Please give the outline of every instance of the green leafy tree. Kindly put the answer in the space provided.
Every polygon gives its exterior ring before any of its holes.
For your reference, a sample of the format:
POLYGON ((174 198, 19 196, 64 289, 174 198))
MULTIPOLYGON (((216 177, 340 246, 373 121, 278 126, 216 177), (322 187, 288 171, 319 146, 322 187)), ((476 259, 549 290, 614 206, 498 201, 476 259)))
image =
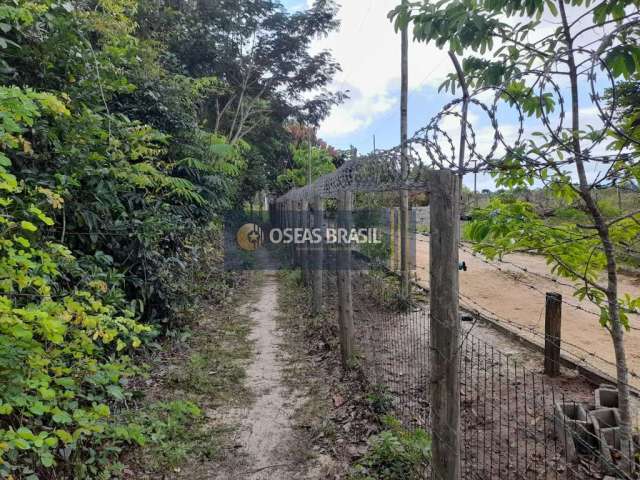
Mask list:
MULTIPOLYGON (((219 217, 253 188, 275 182, 290 158, 288 121, 296 116, 318 120, 336 98, 327 92, 308 103, 303 93, 327 86, 337 67, 328 54, 311 55, 309 34, 321 36, 336 25, 331 4, 320 1, 309 11, 289 15, 276 1, 156 2, 141 0, 116 0, 83 2, 7 0, 0 7, 0 289, 0 478, 112 478, 118 475, 117 457, 125 445, 152 441, 157 435, 140 425, 113 425, 112 409, 122 409, 130 397, 125 385, 138 370, 130 354, 170 328, 176 328, 199 288, 192 279, 202 274, 200 250, 218 259, 219 217), (261 165, 260 177, 249 179, 252 166, 261 165), (255 51, 246 50, 252 38, 257 40, 255 51)), ((224 297, 230 275, 207 265, 220 279, 215 293, 207 280, 207 298, 224 297)))
POLYGON ((283 190, 306 185, 323 175, 333 172, 336 168, 333 162, 333 158, 329 152, 325 149, 311 145, 299 147, 292 146, 293 156, 293 166, 278 177, 278 183, 283 190))
POLYGON ((286 127, 291 120, 316 126, 328 114, 332 106, 343 100, 344 93, 330 91, 329 86, 339 67, 328 51, 315 52, 311 50, 313 39, 327 34, 338 26, 335 3, 329 0, 316 0, 309 9, 292 12, 287 11, 280 2, 271 0, 206 0, 197 2, 144 0, 140 2, 137 18, 142 38, 157 42, 166 48, 165 65, 173 72, 195 78, 215 78, 218 83, 202 104, 203 118, 207 120, 203 127, 225 137, 232 143, 243 140, 252 145, 247 175, 243 177, 244 186, 258 189, 252 191, 242 190, 248 199, 264 186, 277 188, 277 178, 292 160, 289 145, 292 140, 286 127))
MULTIPOLYGON (((459 87, 503 87, 501 98, 505 105, 516 106, 531 120, 547 117, 563 107, 548 78, 555 76, 566 85, 569 123, 556 133, 541 129, 493 160, 496 166, 492 173, 498 186, 510 188, 532 185, 537 181, 546 184, 556 197, 577 205, 589 215, 590 223, 582 225, 547 226, 525 202, 493 202, 489 208, 478 211, 470 231, 478 250, 491 257, 516 250, 534 250, 545 256, 556 273, 575 281, 577 297, 591 299, 600 309, 600 323, 611 335, 615 353, 621 417, 621 443, 623 452, 632 452, 629 380, 624 335, 629 328, 628 313, 638 308, 640 300, 619 294, 617 267, 619 253, 616 247, 635 241, 640 233, 638 211, 608 219, 594 198, 594 189, 620 178, 637 180, 639 173, 636 155, 618 155, 619 151, 637 150, 632 139, 621 135, 607 122, 587 122, 583 108, 590 100, 583 93, 598 72, 602 76, 605 64, 615 80, 635 78, 640 64, 640 50, 637 46, 638 1, 632 0, 598 2, 553 0, 524 2, 520 0, 456 0, 449 2, 409 2, 389 13, 399 27, 412 23, 415 38, 448 49, 456 61, 456 55, 465 55, 459 71, 449 77, 442 87, 454 90, 459 87), (608 151, 610 163, 604 166, 598 161, 597 146, 608 144, 600 139, 614 140, 608 151), (553 17, 557 27, 541 38, 537 34, 544 17, 553 17), (599 173, 594 179, 586 173, 594 163, 599 173), (593 70, 588 67, 594 57, 585 48, 595 52, 596 63, 593 70), (584 26, 580 19, 588 19, 592 22, 584 26)), ((633 469, 633 461, 621 459, 623 469, 633 469)))

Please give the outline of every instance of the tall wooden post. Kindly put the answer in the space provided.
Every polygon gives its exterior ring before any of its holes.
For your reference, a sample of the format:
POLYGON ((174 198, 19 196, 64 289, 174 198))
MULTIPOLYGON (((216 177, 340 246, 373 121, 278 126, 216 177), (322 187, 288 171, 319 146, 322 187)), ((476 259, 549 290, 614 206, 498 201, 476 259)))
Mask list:
POLYGON ((388 209, 388 222, 389 226, 388 231, 390 248, 389 265, 389 270, 394 271, 395 269, 396 248, 395 229, 395 208, 392 207, 388 209))
MULTIPOLYGON (((313 258, 311 262, 312 288, 312 311, 313 315, 318 315, 322 309, 323 287, 323 250, 324 246, 322 241, 314 246, 313 253, 313 258)), ((324 236, 324 207, 322 198, 318 195, 314 200, 312 205, 313 209, 313 228, 322 230, 324 236)))
POLYGON ((555 293, 546 293, 545 316, 545 351, 544 370, 545 374, 554 377, 560 375, 560 371, 561 333, 561 316, 562 298, 561 294, 555 293))
MULTIPOLYGON (((401 131, 401 172, 403 184, 407 181, 408 171, 408 85, 408 26, 403 26, 401 34, 401 131)), ((404 184, 400 192, 400 228, 401 232, 400 239, 401 298, 408 300, 410 295, 409 266, 409 234, 408 230, 409 222, 409 192, 404 184)), ((405 7, 408 0, 403 0, 402 3, 405 7)))
MULTIPOLYGON (((302 212, 302 206, 303 202, 298 200, 295 204, 295 213, 294 215, 295 219, 295 223, 294 228, 298 228, 302 227, 302 221, 303 217, 302 212)), ((296 267, 302 268, 303 264, 302 259, 302 249, 300 244, 294 243, 295 250, 296 254, 296 267)))
MULTIPOLYGON (((338 301, 338 319, 341 350, 342 365, 345 370, 349 368, 353 354, 353 339, 354 333, 351 276, 351 248, 349 244, 340 244, 339 243, 336 258, 338 301)), ((351 213, 353 202, 352 193, 347 191, 339 194, 337 203, 338 215, 338 220, 337 224, 338 228, 347 229, 351 229, 351 213)))
POLYGON ((460 480, 460 404, 459 351, 460 343, 458 263, 459 225, 459 178, 450 170, 441 170, 432 172, 430 184, 431 203, 430 276, 430 294, 431 316, 430 324, 431 360, 431 407, 433 436, 432 463, 434 478, 441 480, 460 480))
MULTIPOLYGON (((286 204, 287 211, 286 213, 287 223, 286 228, 291 229, 294 227, 294 203, 292 200, 288 200, 286 204)), ((291 243, 289 247, 291 265, 295 268, 295 244, 291 243)))
MULTIPOLYGON (((310 255, 309 249, 310 245, 306 243, 299 245, 300 251, 301 268, 303 275, 303 283, 308 286, 310 283, 310 271, 309 267, 310 255)), ((300 216, 301 220, 300 227, 305 229, 310 227, 309 208, 309 202, 305 201, 301 202, 300 216)))
POLYGON ((400 216, 400 209, 396 207, 391 207, 389 210, 389 236, 391 248, 389 268, 394 272, 400 272, 400 224, 399 220, 400 216))
POLYGON ((269 211, 270 209, 269 217, 271 224, 274 228, 278 226, 278 210, 279 204, 277 199, 274 199, 272 204, 271 202, 269 205, 269 211))

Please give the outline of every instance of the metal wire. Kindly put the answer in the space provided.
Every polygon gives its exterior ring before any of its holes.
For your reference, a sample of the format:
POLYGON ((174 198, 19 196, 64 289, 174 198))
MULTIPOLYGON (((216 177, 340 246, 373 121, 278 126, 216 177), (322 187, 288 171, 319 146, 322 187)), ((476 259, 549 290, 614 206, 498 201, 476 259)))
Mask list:
MULTIPOLYGON (((406 142, 408 171, 404 177, 401 170, 402 144, 388 150, 378 150, 367 155, 349 159, 333 173, 323 176, 309 185, 292 190, 280 197, 278 201, 309 201, 316 197, 333 198, 341 191, 374 192, 397 190, 401 188, 416 190, 428 188, 430 170, 449 169, 461 175, 472 172, 495 171, 524 167, 530 170, 544 169, 551 166, 556 169, 575 163, 576 157, 586 162, 609 164, 631 158, 629 149, 639 146, 640 142, 622 130, 616 121, 616 114, 620 103, 614 76, 604 59, 614 47, 609 45, 610 35, 600 44, 590 48, 577 47, 570 52, 579 60, 579 81, 589 86, 589 96, 601 123, 600 127, 589 133, 581 133, 581 150, 577 153, 571 141, 573 133, 564 125, 566 114, 561 77, 567 74, 561 70, 570 51, 565 49, 545 59, 542 64, 511 77, 506 84, 480 88, 470 93, 468 99, 456 98, 448 103, 406 142), (516 82, 523 82, 525 93, 539 98, 538 117, 544 128, 538 135, 546 140, 541 144, 532 143, 529 135, 525 135, 526 116, 521 103, 510 88, 516 82), (512 112, 511 118, 517 127, 514 138, 506 139, 499 121, 499 111, 505 108, 512 112), (463 140, 467 152, 462 163, 459 159, 450 125, 457 129, 464 123, 466 134, 463 140), (594 153, 612 134, 622 140, 624 145, 615 152, 604 154, 594 153), (465 101, 480 112, 476 121, 465 119, 458 110, 465 101), (485 153, 481 151, 478 132, 483 128, 491 128, 490 143, 485 153), (597 92, 600 85, 606 85, 607 97, 597 92), (487 96, 493 96, 492 101, 481 101, 487 96), (551 99, 554 105, 553 110, 546 102, 551 99), (557 119, 550 118, 554 110, 557 119)), ((618 27, 615 31, 629 29, 638 23, 634 20, 618 27)))

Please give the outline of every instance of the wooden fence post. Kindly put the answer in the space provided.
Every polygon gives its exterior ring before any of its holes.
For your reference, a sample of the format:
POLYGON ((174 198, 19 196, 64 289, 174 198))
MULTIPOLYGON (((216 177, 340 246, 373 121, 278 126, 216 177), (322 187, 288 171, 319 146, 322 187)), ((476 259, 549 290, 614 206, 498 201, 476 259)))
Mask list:
MULTIPOLYGON (((295 219, 294 224, 294 228, 298 228, 302 227, 302 201, 297 201, 295 205, 295 210, 294 217, 295 219)), ((301 269, 301 273, 303 273, 302 270, 303 263, 302 262, 302 249, 300 244, 294 242, 295 253, 296 257, 296 267, 301 269)), ((295 233, 294 236, 295 239, 295 233)))
MULTIPOLYGON (((313 259, 311 263, 312 287, 312 311, 313 315, 318 315, 322 309, 323 287, 323 251, 324 245, 322 241, 315 245, 313 252, 313 259)), ((313 202, 313 228, 322 230, 323 240, 324 238, 324 207, 322 198, 318 195, 313 202)))
MULTIPOLYGON (((287 200, 287 211, 286 215, 287 219, 287 223, 286 228, 291 229, 294 227, 294 202, 291 200, 287 200)), ((290 254, 289 254, 292 267, 295 268, 295 245, 292 241, 289 248, 290 254)))
POLYGON ((433 432, 432 463, 434 478, 441 480, 459 480, 460 476, 460 345, 458 263, 459 225, 459 178, 449 170, 432 171, 430 186, 431 199, 430 282, 430 300, 431 310, 430 325, 431 371, 430 375, 432 428, 433 432))
POLYGON ((268 203, 268 218, 271 225, 275 225, 277 214, 276 208, 276 204, 275 200, 269 198, 268 203))
MULTIPOLYGON (((348 244, 338 244, 336 259, 338 302, 338 319, 341 349, 342 366, 345 370, 349 368, 353 354, 353 337, 354 333, 351 276, 351 246, 348 244)), ((338 213, 337 225, 338 229, 351 229, 352 193, 348 191, 339 193, 337 205, 338 213)))
POLYGON ((400 233, 400 275, 401 279, 400 283, 401 289, 401 297, 404 301, 408 301, 410 297, 410 281, 409 258, 410 251, 409 226, 409 209, 408 190, 404 188, 401 192, 400 223, 399 221, 400 233))
MULTIPOLYGON (((310 271, 309 267, 310 255, 309 248, 310 250, 310 244, 304 243, 299 245, 300 253, 301 268, 303 277, 303 283, 308 287, 310 283, 310 271)), ((305 229, 310 227, 309 208, 309 201, 301 201, 300 218, 300 227, 305 229)))
POLYGON ((393 208, 394 222, 393 221, 394 228, 393 232, 394 238, 394 263, 393 272, 399 272, 400 270, 401 245, 400 232, 400 212, 399 208, 395 207, 393 208))
POLYGON ((554 377, 560 375, 560 371, 561 331, 561 320, 562 298, 561 294, 557 293, 546 293, 545 316, 545 349, 544 372, 546 375, 554 377))

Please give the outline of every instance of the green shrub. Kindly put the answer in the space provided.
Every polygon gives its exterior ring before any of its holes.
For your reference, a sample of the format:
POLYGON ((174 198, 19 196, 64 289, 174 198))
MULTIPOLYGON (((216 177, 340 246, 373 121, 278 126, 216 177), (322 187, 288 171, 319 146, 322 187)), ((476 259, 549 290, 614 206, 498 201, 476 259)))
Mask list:
POLYGON ((148 468, 165 473, 181 465, 189 455, 193 454, 205 458, 212 458, 217 452, 219 447, 212 438, 213 432, 206 430, 203 426, 202 418, 203 414, 200 408, 192 402, 180 400, 152 403, 141 410, 130 413, 126 416, 130 422, 112 426, 109 432, 112 438, 127 443, 135 443, 141 447, 142 455, 148 460, 144 463, 148 468))
POLYGON ((379 415, 388 413, 393 408, 393 398, 385 385, 373 385, 367 396, 367 400, 373 412, 379 415))
POLYGON ((350 475, 350 480, 418 480, 423 478, 425 469, 429 463, 431 448, 431 440, 428 434, 422 429, 416 429, 412 431, 408 431, 402 427, 399 421, 390 417, 385 417, 383 423, 387 429, 369 440, 369 451, 355 464, 350 475))
POLYGON ((379 243, 364 243, 359 246, 359 251, 368 257, 371 262, 375 265, 386 265, 391 255, 391 245, 388 236, 383 236, 379 243))

